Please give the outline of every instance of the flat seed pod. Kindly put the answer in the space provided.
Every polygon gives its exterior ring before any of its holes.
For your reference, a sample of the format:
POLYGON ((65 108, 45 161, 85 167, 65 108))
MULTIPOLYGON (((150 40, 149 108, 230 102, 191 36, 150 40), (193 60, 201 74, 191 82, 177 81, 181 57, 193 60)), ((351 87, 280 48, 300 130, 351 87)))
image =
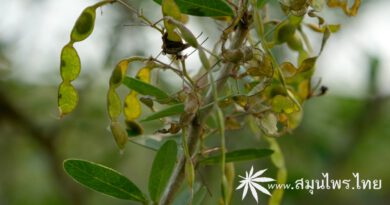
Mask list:
POLYGON ((128 138, 127 134, 125 130, 120 124, 120 123, 116 121, 112 121, 114 122, 111 122, 110 128, 115 140, 118 147, 122 150, 124 149, 126 144, 128 140, 128 138))
POLYGON ((80 73, 81 65, 79 56, 72 44, 68 44, 63 47, 61 54, 61 59, 60 70, 61 76, 64 81, 72 81, 76 79, 80 73))
POLYGON ((94 28, 96 13, 95 14, 96 6, 93 6, 85 8, 77 20, 72 30, 71 35, 71 41, 76 42, 81 41, 87 38, 92 32, 94 28))
POLYGON ((133 91, 131 91, 126 97, 124 103, 124 114, 127 121, 132 121, 140 117, 141 113, 141 106, 140 102, 137 97, 137 93, 133 91))
POLYGON ((59 85, 58 98, 58 106, 60 114, 60 116, 66 115, 67 114, 73 111, 77 105, 79 97, 77 92, 75 88, 67 81, 64 82, 59 85))
POLYGON ((150 68, 146 66, 146 67, 141 68, 138 72, 136 76, 137 78, 138 79, 144 82, 149 83, 150 81, 150 74, 151 70, 150 68))
POLYGON ((128 60, 121 60, 117 65, 115 69, 114 69, 110 78, 110 87, 116 88, 120 86, 121 85, 127 71, 129 62, 128 60))
POLYGON ((108 112, 110 119, 115 120, 118 118, 122 111, 122 107, 121 100, 119 96, 115 91, 115 89, 111 88, 110 88, 107 95, 107 106, 108 112))

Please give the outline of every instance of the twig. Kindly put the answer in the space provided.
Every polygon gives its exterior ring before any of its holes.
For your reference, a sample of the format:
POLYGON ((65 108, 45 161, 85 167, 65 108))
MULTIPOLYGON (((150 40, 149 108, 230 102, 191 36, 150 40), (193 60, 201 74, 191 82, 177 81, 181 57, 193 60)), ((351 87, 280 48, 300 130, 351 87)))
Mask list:
MULTIPOLYGON (((176 194, 179 191, 184 179, 185 175, 185 163, 186 157, 184 155, 180 156, 180 157, 163 195, 160 201, 160 205, 170 205, 173 201, 176 194)), ((191 155, 194 156, 197 145, 200 138, 203 132, 203 125, 208 116, 213 108, 212 105, 211 107, 203 110, 195 116, 191 123, 189 132, 188 143, 188 148, 191 155)), ((217 90, 221 90, 226 82, 231 70, 235 69, 237 66, 237 64, 231 63, 226 63, 222 68, 220 73, 217 79, 223 79, 218 81, 216 87, 217 90)), ((237 30, 233 39, 233 43, 231 44, 230 49, 234 49, 239 48, 246 38, 248 33, 248 27, 243 26, 239 26, 237 30)), ((214 97, 211 89, 210 88, 205 98, 205 104, 213 102, 214 97)), ((246 5, 247 1, 243 1, 241 8, 246 9, 246 5)))

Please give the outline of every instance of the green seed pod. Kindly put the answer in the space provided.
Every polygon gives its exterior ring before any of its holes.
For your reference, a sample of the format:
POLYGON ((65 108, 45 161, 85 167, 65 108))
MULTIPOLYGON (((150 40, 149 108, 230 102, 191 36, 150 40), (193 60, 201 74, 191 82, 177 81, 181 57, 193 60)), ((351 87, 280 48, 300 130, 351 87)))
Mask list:
POLYGON ((199 57, 203 66, 206 70, 209 70, 210 68, 210 64, 208 59, 203 49, 198 49, 198 51, 199 57))
POLYGON ((83 11, 77 20, 72 30, 71 35, 71 41, 76 42, 81 41, 87 38, 92 32, 94 28, 96 13, 95 14, 96 8, 95 6, 90 6, 83 10, 83 11))
POLYGON ((280 27, 281 28, 277 30, 275 34, 276 36, 277 43, 282 43, 286 42, 291 38, 293 37, 295 32, 296 28, 295 26, 289 23, 286 24, 280 27))
POLYGON ((126 132, 122 127, 119 122, 115 121, 112 121, 110 127, 111 131, 115 139, 116 143, 120 150, 122 150, 124 149, 126 144, 128 140, 128 137, 126 132))
POLYGON ((117 65, 115 69, 114 69, 110 78, 110 87, 115 88, 119 87, 122 83, 122 81, 127 71, 129 62, 128 60, 121 60, 117 65))
POLYGON ((296 32, 295 35, 294 35, 287 41, 287 45, 293 50, 298 51, 303 49, 303 45, 300 39, 297 34, 296 32))
POLYGON ((71 112, 76 108, 78 101, 79 97, 77 92, 75 88, 73 87, 69 81, 65 81, 60 84, 58 92, 58 106, 60 114, 61 117, 71 112))
POLYGON ((118 118, 122 111, 122 107, 121 100, 119 96, 113 88, 110 88, 107 95, 107 107, 109 116, 111 120, 115 120, 118 118))
POLYGON ((61 59, 60 70, 61 76, 64 81, 71 81, 75 80, 78 76, 80 72, 81 66, 80 59, 77 52, 71 43, 63 47, 61 54, 61 59))
POLYGON ((194 166, 191 160, 192 159, 187 159, 185 163, 185 171, 187 179, 188 184, 191 189, 193 188, 193 186, 195 179, 195 173, 194 166))

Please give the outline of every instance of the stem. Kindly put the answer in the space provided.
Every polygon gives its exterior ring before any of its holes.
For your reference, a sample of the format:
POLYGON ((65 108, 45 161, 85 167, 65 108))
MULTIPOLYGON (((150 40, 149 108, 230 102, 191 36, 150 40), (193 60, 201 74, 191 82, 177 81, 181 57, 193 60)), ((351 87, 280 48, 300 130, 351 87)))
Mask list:
POLYGON ((121 0, 114 0, 117 2, 121 4, 129 10, 137 15, 137 17, 144 21, 146 24, 153 28, 157 30, 162 34, 164 33, 162 29, 158 27, 157 27, 156 23, 154 23, 151 21, 140 12, 132 7, 128 4, 125 2, 121 0))
MULTIPOLYGON (((186 158, 185 155, 181 155, 173 173, 160 201, 160 205, 170 205, 173 201, 176 194, 179 191, 184 179, 185 175, 185 162, 186 158)), ((188 142, 188 149, 191 156, 197 155, 195 153, 199 139, 200 139, 203 132, 203 125, 205 121, 211 112, 214 106, 210 106, 208 109, 204 109, 201 113, 197 114, 192 121, 190 127, 189 135, 187 140, 188 142)), ((232 45, 231 43, 230 49, 236 49, 240 47, 244 42, 248 34, 249 30, 249 26, 238 26, 238 28, 234 35, 232 45)), ((226 82, 231 71, 235 69, 239 65, 232 63, 225 63, 222 68, 217 79, 221 79, 216 84, 216 90, 221 90, 226 82)), ((213 103, 214 96, 211 88, 210 88, 205 98, 205 104, 213 103)), ((244 2, 242 6, 246 5, 244 2)), ((246 7, 243 9, 246 10, 246 7)))

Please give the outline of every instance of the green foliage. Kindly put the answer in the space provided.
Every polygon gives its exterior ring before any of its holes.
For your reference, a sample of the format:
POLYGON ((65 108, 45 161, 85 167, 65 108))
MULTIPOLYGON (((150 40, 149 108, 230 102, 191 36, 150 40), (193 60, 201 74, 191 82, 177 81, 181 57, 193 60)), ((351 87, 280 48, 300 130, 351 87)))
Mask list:
MULTIPOLYGON (((261 158, 270 156, 273 152, 272 150, 268 149, 240 149, 242 150, 231 151, 233 152, 228 152, 225 154, 225 158, 226 162, 237 162, 242 161, 253 160, 261 158)), ((211 156, 201 160, 200 163, 205 164, 213 164, 220 163, 221 161, 221 155, 214 155, 216 156, 211 156)))
POLYGON ((166 100, 170 98, 169 95, 159 88, 152 85, 144 82, 135 78, 129 77, 125 77, 123 81, 123 84, 127 86, 128 88, 133 90, 143 95, 152 96, 156 98, 156 100, 162 101, 166 100))
POLYGON ((155 158, 153 162, 152 169, 149 178, 149 182, 148 186, 151 199, 155 202, 158 202, 168 182, 174 168, 176 162, 177 154, 177 145, 175 141, 170 140, 165 142, 162 146, 157 153, 155 158))
POLYGON ((176 115, 180 114, 184 112, 184 104, 180 103, 181 104, 176 104, 164 109, 154 113, 141 120, 143 122, 150 121, 158 119, 165 117, 176 115))
MULTIPOLYGON (((179 8, 181 12, 187 14, 197 16, 207 16, 211 17, 218 16, 233 16, 234 14, 232 10, 225 1, 221 0, 175 0, 175 1, 179 8)), ((161 4, 163 0, 152 0, 157 3, 161 4)))
POLYGON ((138 187, 123 175, 114 170, 99 164, 82 160, 73 159, 69 159, 64 162, 64 168, 67 173, 71 176, 78 182, 83 185, 94 190, 110 196, 115 197, 121 199, 138 201, 142 202, 146 201, 144 194, 140 191, 138 187))
MULTIPOLYGON (((221 184, 220 204, 230 204, 233 197, 235 168, 233 163, 271 156, 271 160, 278 170, 277 177, 279 183, 283 183, 288 179, 282 152, 274 136, 280 136, 292 131, 299 126, 303 113, 302 106, 306 100, 325 93, 318 93, 312 79, 317 60, 331 34, 339 30, 340 25, 328 23, 317 13, 325 8, 325 3, 319 0, 308 1, 280 0, 280 6, 285 16, 283 20, 269 21, 266 7, 270 1, 254 0, 233 1, 213 0, 154 0, 162 6, 162 19, 154 24, 141 12, 122 1, 103 1, 85 9, 77 20, 71 34, 70 42, 64 46, 61 55, 61 76, 63 81, 59 88, 58 104, 61 116, 69 113, 75 109, 78 101, 78 93, 70 82, 76 79, 80 71, 80 60, 73 44, 87 38, 93 32, 96 9, 108 3, 119 3, 133 12, 147 25, 161 33, 163 55, 170 55, 172 62, 167 63, 157 57, 144 57, 134 56, 119 61, 112 72, 107 93, 107 107, 111 131, 119 149, 123 150, 128 141, 157 151, 149 179, 149 195, 154 203, 163 205, 171 204, 184 179, 188 185, 183 192, 186 198, 184 203, 201 203, 205 194, 199 186, 196 171, 198 164, 220 164, 221 184), (218 20, 224 28, 212 51, 204 47, 186 24, 189 18, 185 14, 208 17, 218 20), (270 149, 261 149, 254 147, 228 152, 225 133, 234 130, 245 128, 245 118, 256 135, 261 135, 270 145, 270 149), (152 78, 155 70, 169 70, 182 80, 183 86, 178 92, 168 95, 152 78), (196 75, 188 74, 186 64, 187 56, 181 53, 189 47, 196 49, 202 67, 196 75), (275 58, 273 49, 281 45, 287 45, 286 50, 297 54, 298 58, 293 62, 280 62, 275 58), (320 50, 315 53, 302 27, 307 27, 322 36, 320 50), (165 127, 156 130, 152 137, 143 136, 143 123, 149 121, 162 122, 165 127), (221 152, 213 156, 206 138, 215 136, 216 130, 220 138, 218 148, 221 152), (136 61, 142 64, 134 77, 127 76, 128 67, 136 61), (181 141, 161 140, 168 133, 181 135, 181 141), (122 98, 116 91, 123 84, 129 89, 128 94, 122 98), (153 112, 144 117, 142 103, 153 112), (305 18, 315 18, 319 24, 305 23, 305 18), (182 149, 176 164, 179 142, 182 149), (218 97, 221 93, 227 96, 218 97), (123 113, 124 123, 121 122, 123 113)), ((118 198, 134 200, 145 203, 148 201, 138 188, 126 178, 111 169, 89 162, 78 160, 67 160, 64 169, 79 182, 93 189, 118 198)), ((349 8, 346 1, 327 0, 328 7, 341 7, 347 15, 355 15, 360 5, 358 0, 349 8)), ((270 204, 280 204, 284 191, 276 190, 270 200, 270 204)))

